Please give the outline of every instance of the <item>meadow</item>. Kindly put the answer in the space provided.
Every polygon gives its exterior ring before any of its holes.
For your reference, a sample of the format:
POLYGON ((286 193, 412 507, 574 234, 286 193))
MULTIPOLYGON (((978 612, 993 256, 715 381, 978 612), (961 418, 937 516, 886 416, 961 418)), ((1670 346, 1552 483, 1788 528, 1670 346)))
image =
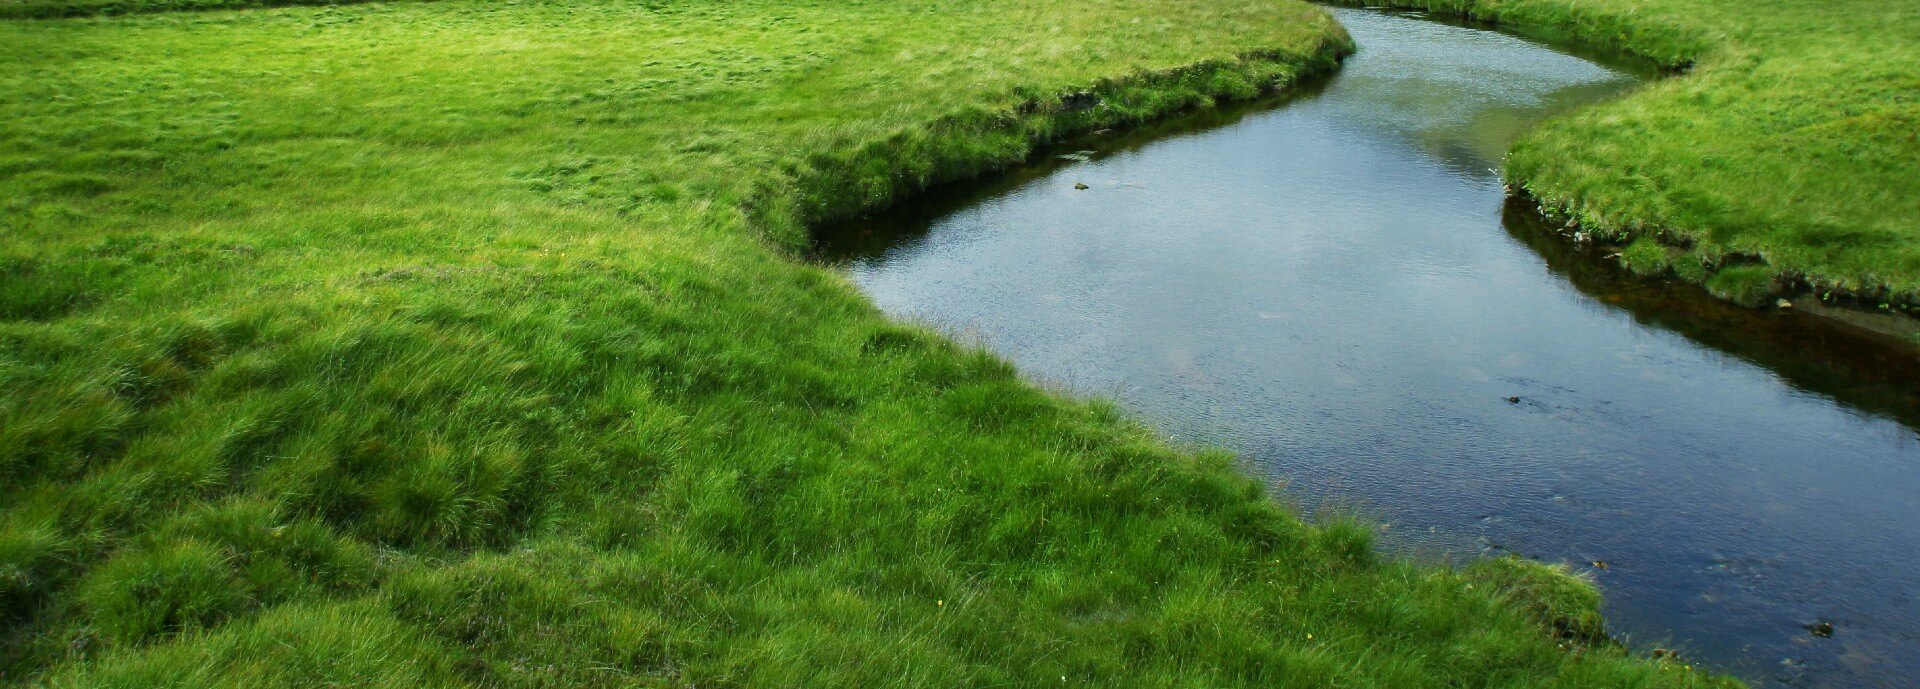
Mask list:
POLYGON ((1920 1, 1796 0, 1762 3, 1717 0, 1398 0, 1387 3, 1552 33, 1647 58, 1686 75, 1664 80, 1629 98, 1574 113, 1528 135, 1511 152, 1505 171, 1514 188, 1535 197, 1576 230, 1623 246, 1622 259, 1635 272, 1699 282, 1717 296, 1749 305, 1772 305, 1777 297, 1813 297, 1863 308, 1904 312, 1920 311, 1920 1))
POLYGON ((1604 639, 1595 588, 1557 568, 1509 558, 1456 568, 1379 557, 1361 520, 1309 524, 1216 453, 1174 448, 1105 404, 1041 392, 995 356, 885 318, 836 273, 795 257, 809 227, 1025 159, 1038 143, 1267 92, 1332 68, 1352 44, 1324 13, 1298 2, 1131 0, 499 2, 447 0, 0 22, 0 580, 0 680, 25 686, 1109 686, 1674 687, 1731 685, 1673 658, 1639 659, 1604 639))

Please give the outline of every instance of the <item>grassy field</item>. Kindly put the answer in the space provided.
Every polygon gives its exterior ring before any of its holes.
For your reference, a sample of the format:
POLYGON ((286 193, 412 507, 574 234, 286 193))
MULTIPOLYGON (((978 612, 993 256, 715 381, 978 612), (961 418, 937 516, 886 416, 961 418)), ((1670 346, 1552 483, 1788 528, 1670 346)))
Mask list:
POLYGON ((254 8, 299 5, 330 5, 351 4, 368 0, 95 0, 0 0, 0 19, 61 18, 107 16, 144 13, 254 8))
POLYGON ((1519 143, 1508 160, 1508 178, 1591 233, 1624 243, 1641 240, 1624 254, 1635 271, 1670 274, 1704 284, 1714 294, 1748 304, 1771 303, 1773 296, 1803 290, 1872 307, 1920 311, 1920 3, 1913 0, 1785 0, 1761 3, 1719 0, 1396 0, 1387 4, 1421 7, 1516 26, 1546 29, 1651 58, 1669 67, 1690 67, 1690 73, 1655 85, 1634 96, 1555 121, 1519 143))
POLYGON ((1636 659, 1601 641, 1593 588, 1541 565, 1502 559, 1459 570, 1377 559, 1366 528, 1349 521, 1307 526, 1217 455, 1176 452, 1102 403, 1068 401, 1034 389, 997 358, 885 319, 840 277, 789 254, 809 225, 1024 158, 1034 142, 1260 92, 1331 65, 1348 40, 1323 14, 1301 3, 1154 0, 503 2, 444 1, 0 23, 0 562, 0 678, 45 686, 1238 686, 1720 686, 1679 662, 1636 659))

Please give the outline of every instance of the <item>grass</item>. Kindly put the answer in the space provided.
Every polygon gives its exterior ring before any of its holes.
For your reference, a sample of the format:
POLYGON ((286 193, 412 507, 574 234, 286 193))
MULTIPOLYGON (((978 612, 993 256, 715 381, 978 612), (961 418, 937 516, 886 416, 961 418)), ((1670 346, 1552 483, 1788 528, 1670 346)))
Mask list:
POLYGON ((1910 310, 1920 307, 1920 3, 1909 0, 1785 0, 1761 3, 1726 0, 1397 0, 1390 2, 1515 26, 1547 30, 1640 55, 1689 73, 1650 86, 1633 96, 1557 119, 1521 140, 1506 162, 1509 180, 1584 230, 1625 242, 1648 237, 1682 249, 1707 266, 1738 266, 1740 275, 1721 280, 1740 289, 1717 289, 1704 271, 1687 271, 1717 294, 1752 296, 1757 282, 1773 282, 1764 292, 1809 291, 1910 310))
POLYGON ((32 19, 90 17, 162 12, 222 10, 301 5, 329 5, 350 4, 369 0, 0 0, 0 19, 32 19))
POLYGON ((1302 3, 1168 0, 505 2, 445 1, 0 23, 0 593, 0 679, 46 687, 541 686, 1108 686, 1683 687, 1727 684, 1671 660, 1642 660, 1600 640, 1594 587, 1554 567, 1508 559, 1457 569, 1377 558, 1361 523, 1305 524, 1217 454, 1175 451, 1101 402, 1060 399, 1021 381, 1004 361, 883 317, 840 276, 792 257, 808 226, 1023 159, 1037 142, 1256 94, 1330 67, 1349 42, 1324 14, 1302 3))

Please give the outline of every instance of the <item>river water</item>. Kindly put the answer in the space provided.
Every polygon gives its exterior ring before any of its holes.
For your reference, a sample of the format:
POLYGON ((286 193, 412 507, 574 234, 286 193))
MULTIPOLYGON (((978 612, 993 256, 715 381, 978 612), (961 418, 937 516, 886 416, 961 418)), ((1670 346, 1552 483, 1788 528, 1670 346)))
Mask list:
POLYGON ((1707 299, 1692 287, 1628 279, 1606 262, 1551 235, 1523 205, 1506 199, 1496 167, 1513 138, 1556 112, 1620 95, 1649 75, 1512 36, 1383 12, 1334 10, 1361 47, 1336 76, 1275 103, 1206 112, 1143 132, 1100 139, 991 181, 938 192, 905 207, 821 233, 821 250, 891 314, 936 325, 1008 356, 1029 376, 1083 394, 1108 396, 1178 441, 1236 449, 1248 468, 1309 509, 1357 510, 1383 523, 1386 546, 1406 555, 1450 560, 1503 552, 1572 563, 1602 584, 1613 632, 1640 650, 1665 647, 1763 686, 1920 687, 1920 396, 1920 360, 1908 346, 1804 314, 1749 311, 1707 299), (1832 637, 1818 637, 1802 625, 1832 623, 1832 637))

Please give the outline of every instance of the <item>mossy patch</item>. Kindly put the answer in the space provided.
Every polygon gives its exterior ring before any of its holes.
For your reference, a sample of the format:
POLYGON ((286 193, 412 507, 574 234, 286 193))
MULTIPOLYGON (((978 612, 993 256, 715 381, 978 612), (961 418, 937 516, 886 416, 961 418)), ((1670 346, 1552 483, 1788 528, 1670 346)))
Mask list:
POLYGON ((1706 289, 1715 296, 1748 307, 1760 307, 1776 294, 1776 282, 1773 270, 1763 265, 1737 265, 1722 268, 1704 282, 1706 289))
POLYGON ((1669 249, 1655 239, 1642 237, 1621 250, 1619 259, 1623 265, 1636 275, 1651 277, 1665 275, 1674 265, 1669 249))
POLYGON ((1693 252, 1686 252, 1673 261, 1673 273, 1678 278, 1692 284, 1702 284, 1713 274, 1706 259, 1693 252))

